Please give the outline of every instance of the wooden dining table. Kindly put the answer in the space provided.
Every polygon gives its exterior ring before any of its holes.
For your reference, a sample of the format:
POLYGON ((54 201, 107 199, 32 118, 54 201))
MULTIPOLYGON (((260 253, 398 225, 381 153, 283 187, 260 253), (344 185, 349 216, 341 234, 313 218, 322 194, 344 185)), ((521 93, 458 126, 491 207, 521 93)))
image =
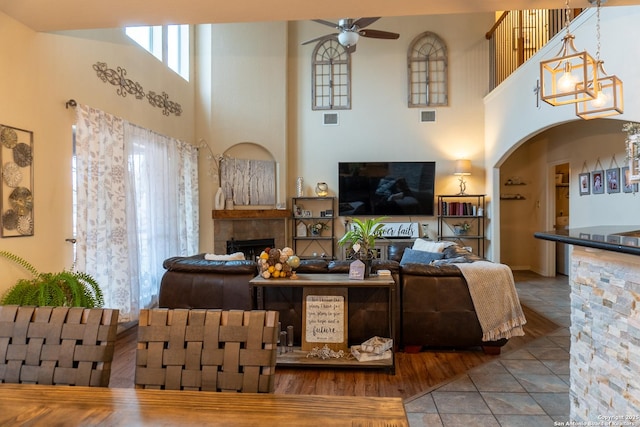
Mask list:
POLYGON ((310 395, 295 395, 161 390, 19 384, 0 384, 0 425, 59 426, 182 426, 196 425, 205 426, 372 426, 400 427, 409 425, 401 398, 310 395))

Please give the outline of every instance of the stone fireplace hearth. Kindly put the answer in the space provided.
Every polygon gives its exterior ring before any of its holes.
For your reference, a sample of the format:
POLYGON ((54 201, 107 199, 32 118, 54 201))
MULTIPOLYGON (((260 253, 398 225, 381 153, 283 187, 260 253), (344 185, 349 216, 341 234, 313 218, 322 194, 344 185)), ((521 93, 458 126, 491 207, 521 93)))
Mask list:
POLYGON ((214 223, 214 252, 217 254, 227 254, 227 241, 237 240, 273 239, 275 247, 281 248, 286 246, 287 236, 286 232, 287 220, 290 216, 290 212, 286 210, 267 209, 253 210, 236 209, 234 210, 214 210, 212 215, 214 223))

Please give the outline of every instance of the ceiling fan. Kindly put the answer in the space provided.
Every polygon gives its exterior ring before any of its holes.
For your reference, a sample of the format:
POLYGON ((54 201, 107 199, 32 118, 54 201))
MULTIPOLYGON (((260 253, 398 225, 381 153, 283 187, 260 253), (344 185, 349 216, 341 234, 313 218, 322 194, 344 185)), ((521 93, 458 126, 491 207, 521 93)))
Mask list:
POLYGON ((340 19, 337 24, 329 21, 318 19, 312 21, 340 30, 339 33, 335 33, 315 38, 301 43, 304 45, 332 36, 337 36, 338 42, 345 47, 348 52, 353 53, 356 49, 356 45, 360 36, 364 37, 384 39, 399 39, 399 34, 395 33, 365 28, 381 18, 379 17, 366 17, 355 20, 348 18, 340 19))

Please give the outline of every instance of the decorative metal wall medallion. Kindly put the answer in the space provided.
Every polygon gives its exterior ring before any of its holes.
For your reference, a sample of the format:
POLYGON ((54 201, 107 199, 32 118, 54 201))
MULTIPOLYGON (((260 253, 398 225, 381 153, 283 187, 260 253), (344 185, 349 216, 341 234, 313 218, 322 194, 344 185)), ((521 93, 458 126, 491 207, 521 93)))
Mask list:
POLYGON ((0 181, 0 227, 2 237, 30 236, 34 234, 33 218, 34 214, 33 181, 33 132, 7 126, 0 125, 0 165, 2 165, 2 181, 0 181))

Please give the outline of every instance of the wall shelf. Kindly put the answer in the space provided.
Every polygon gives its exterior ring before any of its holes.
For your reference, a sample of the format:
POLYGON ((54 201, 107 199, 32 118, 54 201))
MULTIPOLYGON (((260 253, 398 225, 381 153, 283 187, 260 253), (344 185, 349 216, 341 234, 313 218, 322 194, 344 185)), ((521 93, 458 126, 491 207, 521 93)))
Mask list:
POLYGON ((335 235, 334 236, 335 222, 335 197, 292 197, 293 214, 292 221, 292 249, 297 256, 302 259, 320 258, 329 259, 335 259, 334 245, 335 235), (321 224, 324 228, 317 234, 312 234, 311 226, 315 224, 321 224))
POLYGON ((484 215, 485 203, 485 195, 438 195, 438 240, 453 240, 464 246, 468 244, 475 246, 476 252, 480 257, 484 257, 485 235, 485 219, 484 215), (455 233, 456 223, 464 222, 470 225, 470 229, 463 233, 455 233))

